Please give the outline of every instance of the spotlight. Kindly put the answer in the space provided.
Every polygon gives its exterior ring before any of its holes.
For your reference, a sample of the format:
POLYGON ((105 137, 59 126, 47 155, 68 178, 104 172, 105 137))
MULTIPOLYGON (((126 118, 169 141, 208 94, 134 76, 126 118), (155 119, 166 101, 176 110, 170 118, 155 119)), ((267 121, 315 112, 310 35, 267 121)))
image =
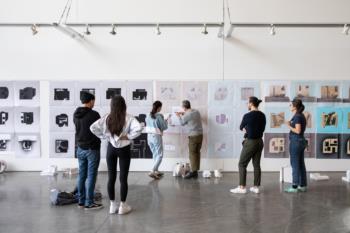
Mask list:
POLYGON ((217 34, 218 38, 224 38, 224 28, 222 25, 219 29, 218 36, 217 34))
POLYGON ((32 35, 36 35, 38 32, 38 28, 36 24, 33 24, 31 27, 32 35))
POLYGON ((159 24, 157 24, 156 29, 156 35, 161 35, 160 27, 159 24))
POLYGON ((229 28, 229 29, 226 34, 226 38, 228 38, 232 37, 233 29, 234 31, 234 26, 231 24, 229 28))
POLYGON ((207 25, 205 24, 202 26, 204 27, 202 33, 202 34, 207 35, 208 33, 207 29, 207 25))
POLYGON ((275 26, 272 24, 271 23, 270 30, 270 35, 273 36, 276 34, 275 26))
POLYGON ((65 24, 53 23, 53 25, 56 29, 73 38, 83 39, 84 37, 84 35, 78 32, 72 28, 68 26, 65 24))
POLYGON ((92 33, 89 31, 89 24, 86 25, 86 29, 84 33, 84 34, 89 35, 92 33))
POLYGON ((116 25, 114 24, 112 24, 112 30, 110 32, 111 35, 116 35, 116 25))
POLYGON ((348 35, 349 35, 349 31, 350 29, 349 25, 345 24, 344 23, 343 34, 348 35))

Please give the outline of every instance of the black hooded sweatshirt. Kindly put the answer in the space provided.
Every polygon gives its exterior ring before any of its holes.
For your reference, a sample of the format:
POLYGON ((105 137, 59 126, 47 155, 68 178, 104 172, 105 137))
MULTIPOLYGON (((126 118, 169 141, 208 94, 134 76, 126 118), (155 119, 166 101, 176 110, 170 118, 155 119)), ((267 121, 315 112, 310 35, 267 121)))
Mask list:
POLYGON ((87 150, 89 149, 94 150, 100 150, 101 140, 97 137, 90 131, 90 127, 96 120, 100 119, 100 117, 99 113, 87 107, 78 107, 75 112, 74 115, 74 122, 76 130, 75 136, 77 145, 82 149, 87 150))

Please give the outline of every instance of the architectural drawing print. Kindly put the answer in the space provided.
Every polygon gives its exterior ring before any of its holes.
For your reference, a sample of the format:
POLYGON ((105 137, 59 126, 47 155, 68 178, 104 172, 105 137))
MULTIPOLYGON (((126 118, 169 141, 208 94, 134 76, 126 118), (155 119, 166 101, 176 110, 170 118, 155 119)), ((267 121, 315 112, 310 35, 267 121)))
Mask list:
POLYGON ((298 98, 302 100, 304 102, 316 102, 317 100, 315 88, 315 82, 305 81, 293 81, 291 85, 291 97, 294 98, 298 98))
POLYGON ((234 83, 233 81, 227 81, 215 80, 217 81, 212 81, 208 82, 208 102, 209 106, 231 106, 234 101, 235 94, 234 83))
POLYGON ((343 125, 342 124, 342 117, 343 113, 341 108, 333 107, 318 107, 317 110, 317 133, 341 133, 343 125))
POLYGON ((289 96, 290 94, 290 86, 288 82, 279 82, 275 81, 277 82, 265 82, 264 84, 264 88, 265 94, 264 94, 266 103, 267 102, 289 102, 290 100, 289 96))
POLYGON ((288 134, 286 133, 265 133, 264 137, 265 145, 264 150, 264 154, 265 158, 285 158, 289 157, 289 147, 288 134))
POLYGON ((332 82, 320 82, 318 85, 318 96, 317 101, 320 102, 341 102, 342 100, 342 95, 341 83, 336 81, 332 82))
POLYGON ((340 137, 339 134, 326 134, 318 133, 316 136, 316 156, 317 158, 326 159, 338 159, 340 156, 340 148, 339 141, 340 137))

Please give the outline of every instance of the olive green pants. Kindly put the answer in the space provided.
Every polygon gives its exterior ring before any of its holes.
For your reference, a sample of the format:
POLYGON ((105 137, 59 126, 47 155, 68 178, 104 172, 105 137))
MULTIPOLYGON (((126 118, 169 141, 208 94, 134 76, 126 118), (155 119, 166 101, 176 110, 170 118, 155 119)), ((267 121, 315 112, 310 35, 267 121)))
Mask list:
POLYGON ((261 182, 261 170, 260 165, 261 155, 264 145, 263 140, 261 139, 246 139, 243 144, 243 148, 241 152, 239 163, 239 167, 240 185, 242 186, 246 186, 247 167, 251 159, 252 161, 253 159, 254 175, 254 186, 260 186, 261 182))
POLYGON ((199 135, 195 136, 189 136, 189 145, 188 143, 189 149, 189 156, 191 167, 191 171, 198 171, 200 168, 200 151, 202 146, 203 136, 204 135, 199 135))

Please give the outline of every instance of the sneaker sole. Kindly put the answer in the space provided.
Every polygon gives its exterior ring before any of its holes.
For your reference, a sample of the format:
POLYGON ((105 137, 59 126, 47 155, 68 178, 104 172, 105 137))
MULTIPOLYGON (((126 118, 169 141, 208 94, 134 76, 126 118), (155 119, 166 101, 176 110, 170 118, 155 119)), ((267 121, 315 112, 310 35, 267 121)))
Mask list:
POLYGON ((230 190, 230 193, 235 194, 247 194, 247 192, 234 192, 230 190))
POLYGON ((156 179, 160 179, 161 178, 155 175, 149 175, 150 178, 156 179))
POLYGON ((86 208, 83 209, 87 211, 94 210, 98 210, 103 208, 103 206, 100 206, 100 207, 86 208))
POLYGON ((128 214, 132 212, 132 208, 130 211, 122 213, 119 213, 119 211, 118 211, 118 215, 124 215, 128 214))

